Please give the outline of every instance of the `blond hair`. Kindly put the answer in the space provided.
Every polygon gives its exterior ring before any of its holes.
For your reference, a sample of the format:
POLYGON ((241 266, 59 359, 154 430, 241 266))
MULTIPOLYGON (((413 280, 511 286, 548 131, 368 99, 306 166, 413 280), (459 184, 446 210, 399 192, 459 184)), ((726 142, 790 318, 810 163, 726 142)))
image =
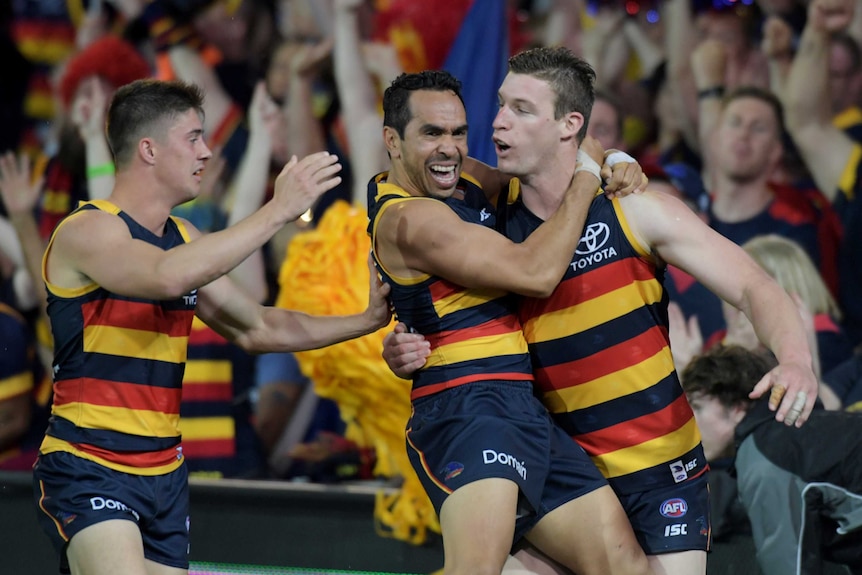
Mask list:
POLYGON ((744 244, 743 248, 786 292, 797 294, 813 314, 825 313, 840 321, 842 314, 834 298, 825 284, 819 272, 808 255, 797 242, 774 234, 756 236, 744 244))

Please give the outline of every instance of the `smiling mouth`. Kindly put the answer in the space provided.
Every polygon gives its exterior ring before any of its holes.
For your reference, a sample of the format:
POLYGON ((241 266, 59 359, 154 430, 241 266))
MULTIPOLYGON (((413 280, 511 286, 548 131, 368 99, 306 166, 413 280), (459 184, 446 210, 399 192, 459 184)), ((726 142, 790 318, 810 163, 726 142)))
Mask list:
POLYGON ((450 187, 456 183, 458 179, 458 171, 456 165, 439 166, 441 165, 433 165, 429 167, 432 178, 439 184, 444 187, 450 187))

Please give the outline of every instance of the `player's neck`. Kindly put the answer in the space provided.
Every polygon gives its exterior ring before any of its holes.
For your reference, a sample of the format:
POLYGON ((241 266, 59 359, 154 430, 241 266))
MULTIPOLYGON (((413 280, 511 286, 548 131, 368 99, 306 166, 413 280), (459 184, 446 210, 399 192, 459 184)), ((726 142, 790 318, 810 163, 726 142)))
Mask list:
POLYGON ((519 178, 521 183, 521 191, 524 203, 528 209, 541 219, 546 220, 559 208, 574 173, 575 162, 574 158, 561 158, 557 157, 545 163, 540 169, 534 170, 535 174, 528 174, 519 178))
POLYGON ((161 235, 174 204, 161 194, 163 190, 155 183, 148 179, 142 179, 131 173, 118 172, 112 194, 106 199, 128 215, 138 223, 157 235, 161 235))

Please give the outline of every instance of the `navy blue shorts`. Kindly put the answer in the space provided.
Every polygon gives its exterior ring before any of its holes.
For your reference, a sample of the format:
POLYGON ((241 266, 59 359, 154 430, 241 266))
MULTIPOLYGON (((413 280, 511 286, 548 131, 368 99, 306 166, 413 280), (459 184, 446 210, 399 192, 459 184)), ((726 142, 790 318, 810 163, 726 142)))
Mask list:
POLYGON ((711 537, 707 474, 703 473, 699 476, 677 484, 637 493, 619 496, 621 503, 629 518, 638 541, 647 555, 653 555, 694 550, 708 551, 711 537))
POLYGON ((545 407, 533 396, 531 382, 493 382, 470 383, 415 400, 413 404, 413 414, 407 426, 408 452, 411 462, 438 514, 447 496, 463 485, 486 478, 503 478, 512 480, 519 486, 520 496, 515 532, 515 543, 551 510, 607 484, 584 450, 552 421, 545 407))
POLYGON ((38 457, 33 474, 34 495, 39 509, 39 521, 60 555, 61 571, 68 572, 66 546, 71 538, 86 527, 106 520, 123 519, 135 522, 141 531, 145 558, 167 566, 188 569, 189 537, 189 513, 188 474, 185 464, 169 474, 154 476, 141 476, 115 471, 90 461, 65 452, 55 452, 38 457))

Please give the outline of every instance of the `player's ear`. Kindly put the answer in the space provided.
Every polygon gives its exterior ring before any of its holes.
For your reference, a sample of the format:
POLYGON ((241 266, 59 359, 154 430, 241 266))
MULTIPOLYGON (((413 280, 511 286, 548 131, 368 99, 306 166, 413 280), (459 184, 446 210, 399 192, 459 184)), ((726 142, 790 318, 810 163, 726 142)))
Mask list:
POLYGON ((389 126, 384 126, 383 131, 383 139, 388 153, 391 158, 400 158, 401 154, 401 145, 402 141, 401 138, 395 129, 389 126))
POLYGON ((152 164, 155 162, 156 154, 154 143, 151 138, 142 138, 138 143, 138 154, 145 163, 152 164))
POLYGON ((561 137, 564 139, 570 139, 575 138, 586 122, 582 113, 573 111, 568 113, 561 119, 560 124, 562 132, 561 137))

